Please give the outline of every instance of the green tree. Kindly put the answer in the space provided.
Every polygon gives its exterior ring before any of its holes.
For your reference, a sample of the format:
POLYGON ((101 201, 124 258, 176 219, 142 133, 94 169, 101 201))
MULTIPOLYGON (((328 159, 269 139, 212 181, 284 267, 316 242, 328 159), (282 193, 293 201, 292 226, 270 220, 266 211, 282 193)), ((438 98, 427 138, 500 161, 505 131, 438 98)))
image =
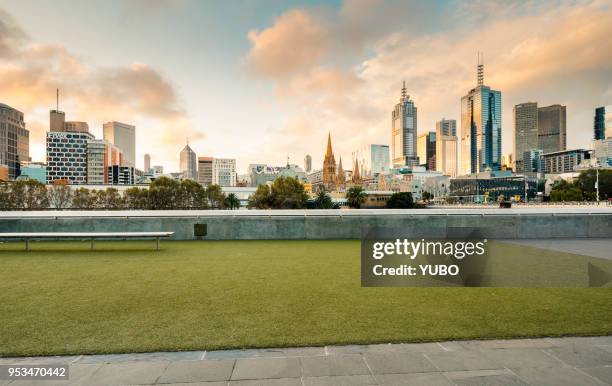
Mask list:
POLYGON ((12 201, 12 191, 11 186, 9 183, 5 182, 0 182, 0 210, 7 210, 14 209, 14 204, 12 201))
POLYGON ((575 184, 569 182, 565 180, 560 180, 555 183, 551 191, 550 198, 551 201, 559 202, 568 201, 583 201, 583 193, 579 187, 575 184))
POLYGON ((46 185, 36 180, 31 179, 29 180, 22 180, 12 183, 10 197, 9 199, 13 208, 24 209, 41 209, 48 208, 49 204, 48 202, 46 185))
POLYGON ((123 198, 119 193, 117 189, 110 187, 104 190, 97 190, 95 193, 95 203, 96 208, 111 210, 122 209, 123 207, 123 198))
POLYGON ((269 185, 259 185, 256 190, 256 192, 249 196, 247 208, 252 209, 270 209, 272 206, 271 193, 269 185))
POLYGON ((427 191, 423 191, 422 196, 423 201, 427 201, 426 202, 430 201, 434 198, 433 194, 427 191))
POLYGON ((237 196, 233 193, 229 193, 226 198, 224 206, 232 210, 241 208, 240 207, 240 201, 237 196))
POLYGON ((195 181, 187 179, 188 180, 182 180, 180 184, 180 207, 186 209, 204 209, 208 207, 206 189, 199 183, 195 181))
POLYGON ((148 205, 149 209, 176 209, 180 204, 180 185, 178 181, 167 177, 158 177, 150 184, 148 196, 148 205))
POLYGON ((353 186, 347 191, 346 196, 349 207, 354 208, 360 208, 365 202, 367 198, 367 195, 364 190, 363 186, 353 186))
POLYGON ((51 207, 59 209, 71 207, 73 196, 73 192, 70 186, 63 184, 61 185, 54 185, 47 189, 48 201, 51 207))
POLYGON ((124 207, 127 209, 148 209, 148 190, 143 188, 132 187, 125 190, 123 195, 124 207))
POLYGON ((276 209, 300 209, 304 207, 308 197, 304 190, 304 185, 295 178, 282 176, 275 179, 272 184, 271 191, 271 199, 272 207, 276 209))
POLYGON ((95 204, 96 198, 94 194, 90 190, 86 188, 78 188, 74 193, 72 204, 72 208, 85 209, 91 209, 95 208, 95 204))
POLYGON ((320 189, 318 192, 316 197, 314 201, 314 208, 317 209, 335 209, 339 206, 333 203, 331 196, 329 195, 325 189, 320 189))
MULTIPOLYGON (((573 184, 579 188, 582 191, 584 199, 590 201, 594 201, 597 199, 596 192, 597 171, 593 169, 589 169, 581 172, 578 177, 574 180, 573 184)), ((612 197, 612 170, 603 169, 598 171, 599 177, 599 196, 600 200, 607 200, 612 197)))
POLYGON ((400 192, 396 193, 393 193, 389 200, 388 200, 386 204, 386 208, 393 209, 406 209, 414 207, 414 202, 411 193, 407 192, 400 192))
POLYGON ((222 190, 221 186, 216 184, 212 184, 207 187, 206 192, 206 196, 209 204, 212 208, 219 209, 223 209, 224 207, 226 197, 222 190))

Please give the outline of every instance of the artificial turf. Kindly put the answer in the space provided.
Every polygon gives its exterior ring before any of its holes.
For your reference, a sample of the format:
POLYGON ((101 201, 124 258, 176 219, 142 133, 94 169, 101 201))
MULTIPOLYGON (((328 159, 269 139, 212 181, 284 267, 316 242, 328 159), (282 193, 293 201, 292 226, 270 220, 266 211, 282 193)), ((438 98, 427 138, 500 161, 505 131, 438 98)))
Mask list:
MULTIPOLYGON (((612 288, 362 288, 360 284, 360 241, 164 241, 161 251, 153 251, 153 242, 139 241, 98 242, 93 253, 83 242, 44 242, 32 244, 33 251, 26 253, 20 243, 0 244, 0 356, 136 352, 344 344, 573 335, 607 335, 612 333, 612 288)), ((521 254, 546 255, 555 259, 586 259, 580 256, 523 247, 521 254)))

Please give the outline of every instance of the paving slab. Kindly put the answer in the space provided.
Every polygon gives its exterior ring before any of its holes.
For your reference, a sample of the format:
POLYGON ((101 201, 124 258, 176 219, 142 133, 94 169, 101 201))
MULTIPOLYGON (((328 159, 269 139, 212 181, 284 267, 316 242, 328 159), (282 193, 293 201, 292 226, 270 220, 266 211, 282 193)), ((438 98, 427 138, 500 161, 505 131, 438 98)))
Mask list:
POLYGON ((464 351, 455 351, 440 353, 425 354, 439 370, 444 371, 479 370, 496 369, 503 368, 504 367, 496 363, 478 351, 462 350, 464 351))
POLYGON ((440 373, 413 373, 411 374, 391 374, 375 375, 380 385, 389 386, 421 386, 425 385, 430 386, 448 386, 455 385, 440 373))
POLYGON ((187 383, 213 381, 229 381, 235 365, 235 360, 209 360, 205 361, 183 361, 171 362, 158 380, 159 383, 187 383))
POLYGON ((458 343, 467 349, 501 349, 524 348, 550 348, 562 346, 561 342, 550 339, 542 338, 544 339, 519 339, 497 340, 480 340, 462 341, 458 343))
POLYGON ((377 381, 373 376, 369 375, 351 375, 349 376, 332 376, 310 377, 303 378, 303 385, 306 386, 361 386, 378 385, 377 381))
POLYGON ((169 362, 163 362, 148 361, 144 362, 131 362, 125 363, 103 364, 83 383, 95 385, 122 385, 145 384, 152 384, 156 382, 169 364, 169 362))
POLYGON ((231 381, 227 384, 230 386, 302 386, 301 378, 280 378, 276 379, 270 379, 248 380, 231 381))
POLYGON ((558 348, 546 349, 545 351, 550 354, 559 359, 568 365, 578 367, 594 367, 599 366, 612 365, 612 354, 600 348, 591 346, 591 347, 580 345, 574 345, 572 346, 566 346, 558 348))
POLYGON ((455 381, 455 385, 462 386, 528 386, 528 384, 523 381, 518 377, 514 375, 494 375, 490 376, 485 376, 469 378, 460 379, 455 381))
POLYGON ((78 360, 82 356, 54 356, 42 357, 39 356, 35 357, 4 357, 0 358, 0 365, 25 364, 39 365, 44 364, 60 364, 64 365, 72 363, 78 360))
POLYGON ((529 384, 541 386, 596 386, 594 385, 601 386, 602 383, 589 375, 582 372, 576 369, 567 367, 569 368, 537 368, 513 369, 513 370, 517 376, 529 384))
POLYGON ((436 366, 421 353, 398 353, 393 352, 389 353, 369 353, 364 355, 366 362, 374 374, 393 374, 427 372, 432 372, 437 370, 436 366))
POLYGON ((203 351, 187 351, 183 352, 162 352, 142 353, 120 354, 96 355, 85 355, 80 357, 79 356, 75 363, 110 363, 125 362, 148 361, 169 361, 192 360, 199 360, 204 356, 205 352, 203 351))
POLYGON ((488 349, 480 351, 489 359, 497 363, 500 368, 519 368, 542 367, 562 367, 564 363, 540 349, 488 349))
POLYGON ((303 348, 282 348, 260 349, 230 350, 225 350, 207 351, 203 357, 205 359, 232 359, 245 358, 268 357, 299 357, 308 356, 325 355, 325 347, 305 347, 303 348))
POLYGON ((305 357, 300 359, 302 368, 302 377, 308 377, 333 376, 366 375, 370 374, 369 370, 362 356, 357 354, 351 354, 349 355, 339 355, 325 356, 305 357))
POLYGON ((603 367, 581 368, 580 370, 596 378, 602 382, 606 384, 612 385, 612 366, 601 366, 603 367))
POLYGON ((244 358, 242 359, 237 359, 235 367, 230 380, 250 380, 280 378, 299 378, 301 375, 300 358, 244 358))

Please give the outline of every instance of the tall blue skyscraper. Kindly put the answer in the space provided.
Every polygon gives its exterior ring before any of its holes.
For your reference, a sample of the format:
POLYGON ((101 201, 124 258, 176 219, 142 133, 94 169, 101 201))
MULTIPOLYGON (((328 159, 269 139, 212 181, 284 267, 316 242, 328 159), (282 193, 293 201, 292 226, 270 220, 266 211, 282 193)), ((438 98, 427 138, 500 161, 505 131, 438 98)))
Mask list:
POLYGON ((461 174, 466 175, 481 172, 487 170, 501 170, 501 159, 502 137, 501 133, 502 111, 501 92, 493 89, 483 84, 484 74, 484 68, 480 55, 477 70, 477 86, 469 91, 461 100, 461 174))
POLYGON ((595 109, 594 128, 594 140, 602 140, 612 136, 612 105, 605 106, 599 107, 595 109))
POLYGON ((407 94, 404 81, 402 89, 400 101, 395 107, 392 113, 392 162, 393 166, 418 166, 417 147, 417 109, 413 102, 407 94))

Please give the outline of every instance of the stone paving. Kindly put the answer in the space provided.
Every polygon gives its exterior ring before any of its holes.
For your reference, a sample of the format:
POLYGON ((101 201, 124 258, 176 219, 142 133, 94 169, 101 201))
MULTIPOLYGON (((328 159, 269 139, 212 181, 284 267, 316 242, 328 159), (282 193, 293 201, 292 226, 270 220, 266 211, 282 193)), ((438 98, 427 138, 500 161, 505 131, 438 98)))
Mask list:
POLYGON ((51 381, 0 381, 0 385, 36 384, 45 386, 59 384, 108 385, 142 384, 203 385, 213 386, 230 385, 297 385, 301 386, 338 385, 588 385, 612 385, 612 336, 601 337, 466 341, 413 344, 390 344, 235 350, 50 357, 0 358, 0 364, 70 364, 70 380, 62 383, 51 381))

